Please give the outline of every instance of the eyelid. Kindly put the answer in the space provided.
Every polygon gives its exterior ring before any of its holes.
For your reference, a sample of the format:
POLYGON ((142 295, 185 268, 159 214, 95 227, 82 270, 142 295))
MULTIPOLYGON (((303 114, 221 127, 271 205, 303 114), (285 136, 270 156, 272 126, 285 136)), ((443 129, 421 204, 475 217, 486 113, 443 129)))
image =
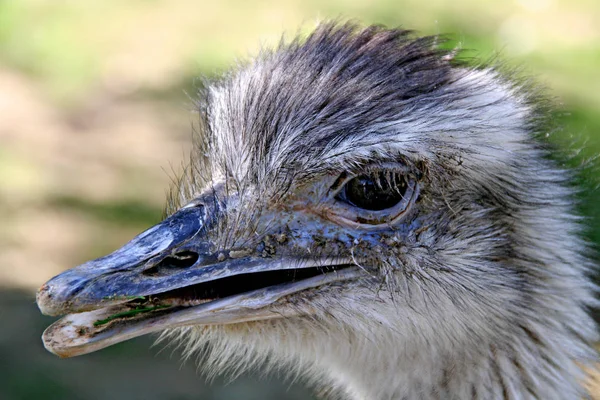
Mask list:
POLYGON ((328 197, 333 198, 339 194, 346 184, 353 179, 359 176, 384 170, 394 172, 405 176, 410 179, 413 171, 407 166, 402 164, 390 163, 383 163, 372 165, 362 166, 360 170, 348 172, 347 171, 343 171, 328 191, 328 197))
POLYGON ((353 174, 349 174, 346 172, 342 172, 331 187, 328 192, 328 197, 334 198, 344 187, 348 182, 356 177, 357 176, 353 174))

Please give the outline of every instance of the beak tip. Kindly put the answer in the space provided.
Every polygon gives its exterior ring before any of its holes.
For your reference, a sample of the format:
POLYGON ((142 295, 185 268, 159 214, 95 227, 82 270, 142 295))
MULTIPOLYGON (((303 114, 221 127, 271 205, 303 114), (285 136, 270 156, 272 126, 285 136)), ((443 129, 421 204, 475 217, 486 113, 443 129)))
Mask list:
POLYGON ((64 350, 59 344, 55 338, 57 331, 56 327, 56 323, 47 328, 42 335, 42 341, 44 346, 46 350, 60 358, 68 358, 70 355, 66 352, 64 350))
POLYGON ((37 290, 36 296, 36 303, 42 314, 50 316, 55 316, 60 315, 63 307, 57 307, 57 303, 53 292, 52 286, 46 283, 37 290))

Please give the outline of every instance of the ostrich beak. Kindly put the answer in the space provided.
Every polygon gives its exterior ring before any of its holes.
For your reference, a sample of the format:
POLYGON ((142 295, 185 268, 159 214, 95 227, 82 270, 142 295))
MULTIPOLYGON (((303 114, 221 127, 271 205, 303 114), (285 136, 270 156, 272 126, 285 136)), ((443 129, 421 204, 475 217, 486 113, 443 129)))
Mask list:
POLYGON ((326 258, 295 258, 287 256, 263 256, 252 249, 239 250, 229 249, 211 252, 205 232, 217 216, 216 206, 206 207, 201 205, 183 208, 162 222, 140 234, 123 247, 111 254, 82 264, 51 279, 40 288, 37 294, 37 305, 45 315, 66 315, 46 329, 42 338, 46 348, 60 357, 69 357, 92 352, 131 338, 169 328, 193 325, 227 324, 284 317, 298 314, 297 307, 291 307, 287 299, 292 294, 334 282, 359 278, 359 271, 348 259, 326 258))

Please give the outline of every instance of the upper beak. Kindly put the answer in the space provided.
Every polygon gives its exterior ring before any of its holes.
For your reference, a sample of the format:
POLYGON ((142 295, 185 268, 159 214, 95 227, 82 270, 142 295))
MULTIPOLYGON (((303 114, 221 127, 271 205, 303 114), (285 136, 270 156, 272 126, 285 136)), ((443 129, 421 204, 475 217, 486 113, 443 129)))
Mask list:
POLYGON ((216 219, 221 207, 213 200, 202 204, 183 208, 162 222, 140 234, 123 247, 111 254, 83 264, 54 277, 41 287, 37 294, 37 303, 42 313, 49 315, 67 315, 44 331, 43 340, 47 349, 63 357, 67 357, 87 353, 133 337, 171 327, 195 324, 221 324, 281 317, 293 311, 279 306, 286 296, 306 289, 341 280, 353 279, 359 276, 358 268, 344 268, 328 274, 319 273, 299 281, 285 282, 223 297, 203 298, 190 306, 174 303, 168 294, 174 290, 237 275, 267 271, 350 264, 346 258, 292 258, 283 256, 263 257, 257 249, 220 249, 214 252, 206 234, 216 219))
POLYGON ((207 244, 200 241, 190 241, 206 227, 206 217, 202 207, 183 208, 167 219, 142 233, 120 249, 106 256, 90 261, 57 275, 42 286, 37 293, 37 302, 40 309, 45 315, 62 315, 69 312, 81 312, 119 303, 135 297, 155 294, 182 286, 195 283, 194 279, 207 279, 207 274, 198 274, 198 269, 208 264, 207 244), (195 253, 198 257, 196 262, 186 268, 165 270, 160 275, 153 277, 149 271, 153 267, 157 267, 173 253, 177 254, 187 241, 190 255, 195 253))

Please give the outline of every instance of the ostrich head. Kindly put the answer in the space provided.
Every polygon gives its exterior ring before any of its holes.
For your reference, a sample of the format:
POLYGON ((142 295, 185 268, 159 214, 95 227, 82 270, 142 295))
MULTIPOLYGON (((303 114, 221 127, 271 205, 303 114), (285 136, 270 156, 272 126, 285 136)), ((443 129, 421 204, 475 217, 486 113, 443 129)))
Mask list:
POLYGON ((43 334, 47 349, 64 357, 90 352, 145 333, 165 330, 165 339, 181 340, 189 355, 201 348, 208 373, 231 367, 235 373, 257 362, 277 367, 286 366, 338 394, 355 399, 493 399, 573 399, 582 396, 583 369, 596 358, 590 343, 597 339, 595 326, 585 309, 593 304, 593 286, 586 275, 591 267, 573 209, 570 175, 553 164, 536 138, 543 133, 543 110, 525 87, 511 82, 492 68, 473 68, 456 61, 452 54, 435 48, 435 38, 419 38, 404 30, 325 23, 305 39, 284 44, 206 86, 199 104, 200 132, 190 164, 172 192, 167 218, 115 252, 64 272, 41 287, 37 301, 44 314, 66 315, 43 334))

